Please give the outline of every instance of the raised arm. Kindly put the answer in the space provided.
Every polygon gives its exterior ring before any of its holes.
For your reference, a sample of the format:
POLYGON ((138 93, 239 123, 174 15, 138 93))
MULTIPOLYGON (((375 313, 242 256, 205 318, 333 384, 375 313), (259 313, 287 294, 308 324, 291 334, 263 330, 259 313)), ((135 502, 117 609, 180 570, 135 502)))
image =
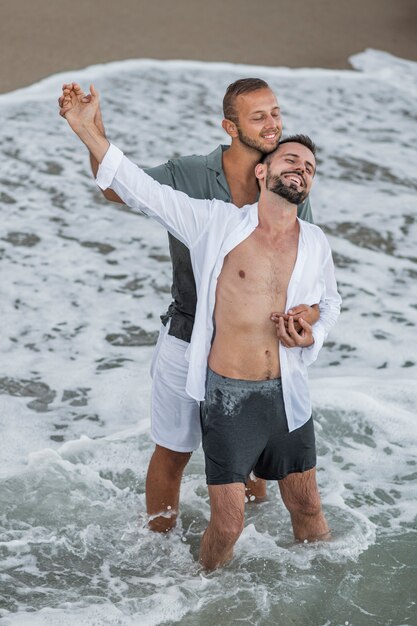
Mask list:
MULTIPOLYGON (((101 189, 111 187, 123 200, 129 207, 138 209, 162 224, 172 235, 184 243, 188 248, 192 248, 194 244, 209 224, 215 207, 217 213, 229 205, 218 200, 210 200, 192 199, 181 191, 175 190, 167 185, 162 185, 133 163, 115 146, 110 144, 109 148, 101 162, 98 172, 96 182, 101 189)), ((233 210, 232 205, 229 210, 233 210)))
POLYGON ((63 115, 72 129, 86 146, 93 157, 99 163, 101 163, 110 145, 103 131, 98 128, 95 123, 95 118, 99 108, 99 96, 92 84, 90 87, 90 93, 82 98, 79 98, 73 89, 64 97, 63 104, 63 115))
POLYGON ((100 165, 97 174, 97 183, 102 190, 111 187, 128 206, 139 209, 158 221, 177 238, 190 248, 207 226, 211 218, 214 204, 219 208, 228 206, 220 201, 198 200, 190 199, 186 194, 176 191, 165 185, 161 185, 126 158, 120 150, 109 143, 106 137, 97 127, 94 120, 99 104, 98 94, 92 84, 89 96, 79 100, 73 91, 68 97, 72 105, 65 113, 66 120, 100 165))
MULTIPOLYGON (((62 94, 58 100, 60 110, 59 112, 62 117, 66 117, 66 115, 74 106, 75 99, 79 102, 89 102, 90 96, 86 94, 78 83, 69 83, 62 86, 62 94)), ((99 132, 105 137, 106 135, 100 106, 98 106, 94 118, 94 122, 99 132)), ((123 200, 111 189, 107 189, 101 192, 107 200, 124 204, 123 200)), ((99 163, 93 154, 89 151, 91 169, 94 177, 94 179, 97 175, 99 163)))

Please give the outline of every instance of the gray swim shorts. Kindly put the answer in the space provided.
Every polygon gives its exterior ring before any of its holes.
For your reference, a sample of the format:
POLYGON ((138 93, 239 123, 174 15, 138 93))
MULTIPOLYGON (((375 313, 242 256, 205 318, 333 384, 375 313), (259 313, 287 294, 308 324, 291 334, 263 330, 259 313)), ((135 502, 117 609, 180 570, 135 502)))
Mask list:
POLYGON ((286 417, 280 378, 270 380, 254 381, 227 378, 208 369, 205 401, 201 403, 202 443, 205 457, 207 484, 212 485, 240 482, 246 483, 252 470, 257 477, 269 480, 281 480, 291 473, 302 472, 313 468, 316 464, 316 456, 314 426, 312 417, 301 427, 289 433, 286 417))

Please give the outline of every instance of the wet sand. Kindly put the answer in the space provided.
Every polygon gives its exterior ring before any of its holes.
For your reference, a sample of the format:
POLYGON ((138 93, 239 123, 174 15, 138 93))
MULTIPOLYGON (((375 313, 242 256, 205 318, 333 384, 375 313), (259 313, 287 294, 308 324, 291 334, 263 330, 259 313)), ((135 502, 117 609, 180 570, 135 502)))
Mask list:
POLYGON ((2 3, 0 26, 0 92, 6 92, 32 83, 53 73, 100 63, 131 58, 184 59, 233 62, 277 66, 302 67, 349 68, 348 57, 367 48, 374 48, 417 61, 417 6, 414 0, 354 0, 345 1, 319 0, 313 3, 306 0, 265 0, 255 3, 250 0, 157 0, 153 3, 143 0, 121 0, 117 3, 100 0, 14 0, 2 3))

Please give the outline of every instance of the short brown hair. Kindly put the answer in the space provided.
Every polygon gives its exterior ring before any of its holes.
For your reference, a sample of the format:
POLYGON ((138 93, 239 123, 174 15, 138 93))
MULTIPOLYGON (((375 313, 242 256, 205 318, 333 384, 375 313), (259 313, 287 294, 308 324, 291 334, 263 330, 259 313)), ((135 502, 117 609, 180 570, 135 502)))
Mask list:
POLYGON ((238 122, 238 116, 235 107, 235 101, 236 97, 245 93, 248 93, 262 89, 269 88, 269 86, 266 81, 258 78, 246 78, 244 79, 239 79, 228 86, 223 101, 223 108, 224 118, 236 123, 238 122))
POLYGON ((314 156, 316 156, 317 148, 316 146, 309 136, 301 134, 289 136, 281 140, 275 150, 271 152, 266 154, 262 157, 260 162, 269 165, 273 157, 283 144, 290 143, 298 143, 305 146, 311 151, 314 156))

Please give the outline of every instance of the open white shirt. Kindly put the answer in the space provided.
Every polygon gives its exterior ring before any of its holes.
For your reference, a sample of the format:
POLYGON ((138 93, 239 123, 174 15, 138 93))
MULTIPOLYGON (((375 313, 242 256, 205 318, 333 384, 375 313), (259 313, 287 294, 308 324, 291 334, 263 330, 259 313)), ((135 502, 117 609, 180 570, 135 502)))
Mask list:
MULTIPOLYGON (((194 327, 190 344, 186 354, 189 364, 186 388, 187 393, 198 401, 204 400, 207 364, 214 330, 213 318, 217 280, 227 254, 251 234, 258 225, 258 203, 238 208, 232 204, 217 200, 191 199, 184 193, 158 183, 125 157, 116 146, 111 144, 98 170, 96 182, 101 189, 112 188, 129 207, 138 209, 155 219, 189 248, 197 290, 197 304, 194 327)), ((297 258, 287 289, 286 311, 301 303, 312 305, 320 303, 320 320, 313 326, 314 344, 308 348, 286 348, 280 342, 279 349, 283 393, 289 431, 300 427, 311 417, 311 406, 308 387, 307 366, 314 362, 330 329, 335 323, 340 311, 341 298, 338 294, 331 252, 327 239, 319 227, 299 220, 300 229, 297 258)))

